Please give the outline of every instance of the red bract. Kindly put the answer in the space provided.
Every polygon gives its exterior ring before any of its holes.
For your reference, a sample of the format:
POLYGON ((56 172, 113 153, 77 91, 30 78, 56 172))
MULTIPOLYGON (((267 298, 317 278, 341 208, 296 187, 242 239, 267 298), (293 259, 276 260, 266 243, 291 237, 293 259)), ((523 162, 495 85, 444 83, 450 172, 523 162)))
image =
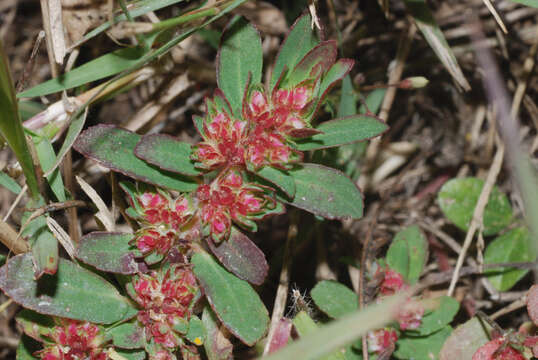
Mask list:
POLYGON ((404 282, 403 276, 399 273, 389 268, 387 268, 384 273, 384 277, 379 289, 380 294, 384 296, 389 296, 394 294, 399 291, 407 288, 407 286, 404 282))
POLYGON ((368 334, 368 348, 369 352, 377 353, 378 355, 382 353, 388 355, 389 355, 394 351, 396 342, 398 339, 397 332, 393 329, 387 328, 374 331, 370 331, 368 334))
POLYGON ((526 358, 519 352, 513 348, 509 344, 505 344, 505 338, 501 337, 490 341, 478 349, 473 356, 471 360, 525 360, 526 358))
POLYGON ((199 202, 200 211, 200 215, 205 235, 209 235, 217 242, 227 239, 230 233, 232 221, 244 227, 251 229, 255 229, 255 223, 251 220, 258 218, 266 211, 275 207, 275 202, 264 194, 264 190, 258 186, 251 183, 245 183, 239 171, 231 170, 215 179, 210 185, 205 184, 200 186, 196 192, 196 196, 199 202))
POLYGON ((411 330, 416 329, 420 326, 422 322, 422 318, 424 314, 424 308, 421 303, 412 299, 409 299, 402 309, 398 312, 397 319, 401 330, 411 330))
POLYGON ((102 347, 105 342, 103 330, 96 325, 86 322, 81 322, 73 320, 62 320, 60 325, 54 327, 48 336, 52 342, 46 345, 43 350, 36 353, 41 359, 50 360, 77 360, 81 359, 100 360, 108 359, 108 356, 102 347))
POLYGON ((169 348, 174 348, 181 344, 181 334, 177 332, 178 326, 188 323, 191 315, 191 306, 198 288, 194 275, 189 268, 179 265, 173 265, 169 268, 158 272, 154 271, 148 274, 142 274, 133 279, 134 299, 142 308, 138 314, 138 319, 144 326, 148 340, 153 338, 156 343, 169 348))

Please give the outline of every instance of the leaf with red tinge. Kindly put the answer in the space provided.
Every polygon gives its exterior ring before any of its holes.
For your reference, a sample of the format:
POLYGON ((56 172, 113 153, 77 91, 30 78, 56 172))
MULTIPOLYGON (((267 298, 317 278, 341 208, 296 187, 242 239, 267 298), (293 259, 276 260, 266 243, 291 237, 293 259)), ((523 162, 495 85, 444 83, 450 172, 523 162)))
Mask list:
POLYGON ((290 340, 291 336, 292 322, 289 318, 285 318, 280 319, 275 328, 273 335, 270 340, 270 344, 268 353, 272 353, 282 348, 287 345, 290 340))
POLYGON ((124 349, 136 349, 143 348, 146 341, 144 328, 140 326, 137 320, 125 323, 113 327, 107 330, 107 335, 111 336, 114 346, 124 349))
POLYGON ((191 145, 171 136, 164 134, 150 134, 142 137, 135 147, 134 152, 137 157, 164 170, 189 176, 196 176, 201 173, 195 168, 194 163, 190 160, 191 152, 191 145))
POLYGON ((142 257, 140 251, 128 243, 133 239, 133 234, 108 232, 93 232, 86 235, 81 238, 75 255, 77 259, 102 271, 127 275, 136 273, 142 270, 141 265, 134 259, 142 257))
POLYGON ((534 324, 538 326, 538 285, 533 285, 527 294, 527 310, 529 314, 530 318, 534 323, 534 324))
POLYGON ((285 193, 288 197, 293 198, 296 190, 295 186, 295 182, 293 178, 286 171, 282 170, 269 166, 263 166, 260 170, 256 171, 253 169, 248 169, 257 175, 273 184, 285 193))
POLYGON ((44 275, 39 281, 34 281, 31 254, 27 253, 11 258, 0 270, 0 289, 15 301, 24 307, 35 311, 39 313, 92 322, 99 324, 108 324, 132 318, 137 315, 137 309, 133 308, 128 300, 119 294, 116 288, 104 279, 97 275, 70 261, 59 258, 58 270, 55 276, 44 275))
POLYGON ((204 346, 208 360, 228 360, 233 359, 232 353, 233 349, 233 346, 227 336, 228 332, 219 322, 216 316, 209 306, 205 306, 203 311, 202 320, 205 336, 204 346))
POLYGON ((484 344, 490 341, 490 334, 492 329, 488 324, 483 322, 476 317, 474 317, 456 328, 445 342, 439 354, 439 360, 471 360, 476 351, 484 344))
POLYGON ((261 285, 264 281, 267 275, 269 267, 264 254, 249 238, 234 227, 233 227, 229 239, 217 245, 210 239, 207 240, 210 249, 217 258, 224 266, 228 270, 238 277, 255 285, 261 285))
POLYGON ((342 219, 346 218, 357 219, 362 217, 363 211, 363 204, 362 195, 357 185, 350 180, 345 174, 337 170, 316 164, 305 163, 299 167, 289 171, 290 175, 295 179, 296 189, 296 193, 292 202, 288 201, 289 204, 323 217, 330 219, 342 219))
POLYGON ((191 260, 194 273, 212 308, 215 313, 228 330, 245 344, 251 346, 257 342, 265 335, 269 321, 268 312, 258 295, 251 286, 247 282, 236 277, 220 266, 210 254, 203 252, 199 252, 194 254, 191 260))
POLYGON ((317 78, 328 70, 335 63, 337 55, 337 43, 333 40, 329 40, 321 43, 308 52, 295 67, 291 72, 288 79, 280 84, 280 87, 295 86, 307 79, 313 79, 317 78))
POLYGON ((472 360, 512 360, 526 360, 526 358, 518 351, 508 345, 496 352, 505 343, 505 339, 501 337, 490 341, 479 348, 475 353, 472 358, 472 360))
POLYGON ((134 151, 136 144, 141 140, 141 135, 117 127, 113 125, 100 124, 92 127, 84 131, 77 139, 73 147, 83 155, 92 159, 104 166, 138 180, 174 190, 185 192, 195 190, 198 185, 195 180, 181 175, 168 172, 149 164, 135 156, 134 151))

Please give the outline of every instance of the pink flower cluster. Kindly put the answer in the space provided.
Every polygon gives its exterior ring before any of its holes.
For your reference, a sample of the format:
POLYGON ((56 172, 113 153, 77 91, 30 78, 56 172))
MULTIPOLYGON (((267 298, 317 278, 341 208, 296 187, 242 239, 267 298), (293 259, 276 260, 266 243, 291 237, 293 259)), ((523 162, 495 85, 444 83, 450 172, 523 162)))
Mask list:
POLYGON ((108 359, 107 353, 104 351, 103 346, 105 342, 104 331, 96 325, 87 322, 83 322, 72 320, 66 320, 62 319, 60 325, 54 327, 47 336, 50 340, 50 343, 46 343, 44 349, 36 353, 41 359, 48 360, 77 360, 81 359, 98 360, 104 360, 108 359))
POLYGON ((179 237, 185 237, 187 232, 191 230, 189 225, 194 214, 194 209, 189 198, 185 196, 180 196, 175 199, 171 199, 168 195, 163 192, 145 192, 134 198, 128 198, 133 209, 139 208, 139 211, 137 219, 142 227, 136 232, 135 242, 138 249, 145 255, 156 252, 162 255, 166 254, 179 237))
POLYGON ((205 184, 198 187, 196 194, 204 235, 210 235, 215 241, 219 242, 228 238, 231 228, 233 222, 245 228, 252 230, 256 230, 256 225, 253 220, 258 219, 263 216, 266 211, 276 208, 276 201, 265 194, 264 189, 259 186, 252 183, 245 183, 239 171, 235 170, 230 170, 217 178, 210 184, 205 184))
POLYGON ((133 288, 131 296, 142 308, 138 314, 138 320, 144 325, 147 340, 152 339, 156 343, 168 348, 174 348, 182 344, 182 335, 178 329, 186 328, 191 315, 191 310, 198 288, 194 274, 186 265, 176 265, 146 274, 137 275, 132 282, 133 288))

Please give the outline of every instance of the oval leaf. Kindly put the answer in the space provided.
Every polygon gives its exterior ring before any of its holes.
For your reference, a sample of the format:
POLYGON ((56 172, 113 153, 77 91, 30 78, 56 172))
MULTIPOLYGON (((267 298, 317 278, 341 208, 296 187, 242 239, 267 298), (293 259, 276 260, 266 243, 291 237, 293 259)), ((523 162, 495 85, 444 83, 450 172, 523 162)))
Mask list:
POLYGON ((439 299, 439 305, 437 309, 423 316, 420 327, 415 330, 407 330, 414 334, 416 333, 420 336, 426 336, 440 330, 452 322, 459 309, 459 305, 458 301, 451 297, 447 296, 444 296, 439 299))
POLYGON ((144 329, 138 325, 138 321, 134 321, 125 323, 124 323, 107 330, 107 335, 111 336, 114 346, 124 349, 136 349, 143 348, 146 342, 144 329))
POLYGON ((212 252, 227 270, 233 273, 238 277, 255 285, 261 285, 264 281, 267 275, 269 267, 264 254, 248 237, 233 227, 229 239, 217 245, 212 242, 209 238, 207 242, 212 252))
MULTIPOLYGON (((462 230, 467 231, 473 215, 474 210, 484 184, 483 180, 476 178, 462 178, 460 179, 453 179, 446 182, 441 189, 438 195, 438 201, 441 209, 447 218, 462 230)), ((485 209, 483 217, 483 233, 487 236, 495 234, 510 224, 512 220, 512 209, 506 195, 500 192, 498 188, 494 186, 485 209)))
MULTIPOLYGON (((311 49, 315 47, 318 42, 311 26, 312 17, 307 13, 297 19, 280 48, 273 70, 270 86, 271 91, 277 83, 281 75, 285 68, 289 70, 294 68, 297 64, 311 49)), ((288 72, 282 80, 286 79, 288 72)))
POLYGON ((143 256, 138 250, 128 243, 133 239, 133 234, 123 233, 99 232, 93 232, 86 235, 81 238, 75 255, 77 259, 102 271, 127 275, 138 273, 141 269, 135 259, 143 256))
POLYGON ((339 146, 342 145, 367 140, 380 135, 389 128, 385 123, 373 116, 367 115, 358 115, 360 114, 327 121, 320 124, 317 128, 321 133, 316 134, 309 138, 296 140, 297 149, 301 151, 307 151, 339 146))
POLYGON ((157 166, 162 169, 189 176, 196 176, 201 173, 195 168, 194 163, 190 160, 191 150, 191 145, 171 136, 164 134, 151 134, 143 136, 136 146, 134 152, 137 157, 149 163, 157 166))
POLYGON ((213 310, 229 331, 247 345, 252 346, 265 335, 269 321, 268 313, 264 305, 257 294, 248 283, 237 278, 223 268, 207 253, 197 253, 192 257, 191 261, 194 266, 193 270, 203 289, 213 310))
MULTIPOLYGON (((532 239, 527 228, 521 227, 512 230, 498 237, 489 244, 488 244, 484 253, 484 264, 500 263, 523 262, 534 261, 532 239)), ((525 269, 507 268, 503 267, 501 268, 489 268, 485 270, 489 280, 494 287, 500 291, 506 291, 513 287, 529 270, 525 269)))
POLYGON ((305 163, 300 167, 289 171, 290 175, 294 178, 296 186, 296 193, 293 201, 287 203, 328 219, 337 219, 350 218, 357 219, 362 217, 363 211, 363 202, 361 193, 357 186, 344 174, 337 170, 320 165, 305 163))
POLYGON ((250 75, 251 77, 251 83, 256 84, 260 83, 262 74, 263 55, 260 35, 256 29, 243 18, 239 17, 232 20, 225 31, 222 38, 217 61, 217 80, 218 86, 224 93, 229 102, 234 113, 239 116, 244 93, 250 75))
POLYGON ((452 360, 456 359, 460 360, 471 360, 474 354, 478 348, 490 340, 491 327, 486 323, 479 320, 478 318, 474 317, 456 328, 445 342, 439 354, 439 360, 452 360))
POLYGON ((16 302, 27 308, 39 313, 93 322, 100 324, 108 324, 130 318, 136 315, 137 311, 129 304, 128 300, 120 295, 116 288, 99 276, 67 260, 60 259, 56 276, 43 276, 38 282, 34 281, 32 260, 30 254, 22 254, 10 259, 7 264, 0 268, 0 288, 16 302))
POLYGON ((527 299, 526 303, 527 305, 527 309, 530 319, 535 323, 533 324, 538 325, 538 285, 533 285, 527 294, 527 299))
POLYGON ((290 175, 279 169, 269 166, 265 166, 255 173, 255 174, 277 186, 281 190, 288 196, 293 199, 296 190, 294 179, 290 175))
POLYGON ((205 338, 204 347, 206 354, 209 360, 227 360, 232 358, 233 346, 226 335, 226 329, 222 328, 216 316, 210 307, 206 306, 203 311, 202 320, 205 338))
POLYGON ((394 238, 387 252, 386 261, 390 268, 398 272, 411 284, 415 284, 418 280, 426 263, 428 255, 428 244, 426 239, 418 227, 419 226, 413 225, 398 232, 394 238))
MULTIPOLYGON (((439 359, 439 353, 445 342, 452 332, 452 328, 450 326, 446 326, 441 330, 426 337, 402 337, 397 342, 397 349, 393 355, 397 358, 402 359, 425 360, 435 360, 439 359)), ((455 357, 451 358, 460 360, 462 358, 455 357)))
POLYGON ((85 156, 94 160, 106 167, 136 179, 159 186, 179 191, 194 191, 197 187, 197 183, 192 179, 180 175, 167 172, 145 162, 134 155, 134 150, 136 145, 140 140, 141 136, 124 129, 118 128, 112 125, 101 124, 90 128, 83 132, 77 139, 73 147, 85 156))
POLYGON ((335 281, 324 280, 319 282, 311 291, 311 296, 317 307, 330 317, 335 318, 339 318, 344 316, 347 314, 357 310, 358 306, 358 298, 357 294, 344 285, 335 281))

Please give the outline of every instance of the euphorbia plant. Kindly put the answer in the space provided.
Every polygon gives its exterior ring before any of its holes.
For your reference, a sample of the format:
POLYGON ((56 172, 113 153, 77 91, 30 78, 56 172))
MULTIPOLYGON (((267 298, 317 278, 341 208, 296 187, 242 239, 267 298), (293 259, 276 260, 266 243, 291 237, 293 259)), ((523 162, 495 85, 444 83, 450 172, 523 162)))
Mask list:
POLYGON ((46 279, 56 288, 54 293, 40 294, 29 266, 29 255, 18 255, 0 270, 0 287, 15 300, 30 310, 20 320, 27 334, 44 344, 44 350, 34 355, 49 359, 71 359, 60 337, 53 336, 48 317, 72 319, 65 330, 98 332, 103 337, 80 350, 93 360, 114 351, 125 357, 164 359, 174 358, 179 350, 184 358, 200 358, 198 346, 205 344, 207 354, 214 359, 226 357, 217 351, 220 332, 207 331, 208 322, 203 320, 216 316, 223 326, 246 345, 252 346, 266 334, 269 320, 267 310, 250 284, 262 285, 269 266, 262 252, 244 233, 257 231, 257 220, 285 211, 285 205, 292 205, 328 219, 361 218, 363 209, 362 196, 356 185, 340 171, 306 161, 309 151, 365 140, 383 133, 388 126, 371 115, 357 115, 321 122, 316 117, 328 91, 349 73, 354 63, 349 59, 338 59, 335 41, 318 42, 310 27, 311 19, 306 15, 299 18, 280 49, 269 84, 261 84, 263 59, 260 34, 242 18, 234 18, 223 34, 217 62, 218 89, 205 100, 205 114, 193 118, 201 140, 192 146, 167 135, 157 134, 141 136, 111 125, 98 125, 83 132, 75 144, 75 150, 107 167, 135 179, 138 183, 122 182, 129 206, 125 213, 139 226, 130 233, 93 232, 82 237, 75 255, 78 260, 100 271, 117 274, 113 283, 70 261, 60 260, 57 276, 46 279))

